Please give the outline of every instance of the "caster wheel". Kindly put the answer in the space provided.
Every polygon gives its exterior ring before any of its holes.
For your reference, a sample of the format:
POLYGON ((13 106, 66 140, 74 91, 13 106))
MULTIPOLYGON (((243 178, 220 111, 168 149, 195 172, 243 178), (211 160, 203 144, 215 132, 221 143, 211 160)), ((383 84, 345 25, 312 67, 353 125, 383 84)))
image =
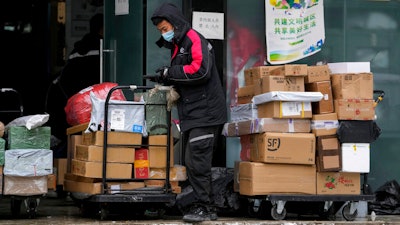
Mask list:
POLYGON ((343 208, 342 210, 342 214, 344 218, 348 221, 354 221, 358 214, 357 208, 351 215, 350 210, 350 204, 346 204, 343 208))
POLYGON ((36 199, 29 199, 28 202, 28 207, 27 212, 30 219, 32 219, 36 218, 37 207, 38 205, 36 199))
POLYGON ((278 213, 276 204, 275 206, 272 207, 271 212, 271 217, 275 220, 283 220, 285 218, 287 213, 285 208, 284 207, 281 213, 278 213))
POLYGON ((105 208, 101 208, 99 213, 100 215, 100 220, 106 220, 109 214, 109 211, 105 208))

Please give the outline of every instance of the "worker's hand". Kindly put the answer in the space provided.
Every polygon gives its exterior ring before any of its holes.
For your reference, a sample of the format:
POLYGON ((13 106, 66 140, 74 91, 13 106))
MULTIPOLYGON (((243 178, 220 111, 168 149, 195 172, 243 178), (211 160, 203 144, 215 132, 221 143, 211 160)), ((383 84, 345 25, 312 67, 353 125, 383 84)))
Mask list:
POLYGON ((169 79, 169 68, 168 66, 164 66, 159 68, 156 71, 154 71, 160 75, 160 79, 162 82, 160 83, 164 83, 168 81, 169 79))

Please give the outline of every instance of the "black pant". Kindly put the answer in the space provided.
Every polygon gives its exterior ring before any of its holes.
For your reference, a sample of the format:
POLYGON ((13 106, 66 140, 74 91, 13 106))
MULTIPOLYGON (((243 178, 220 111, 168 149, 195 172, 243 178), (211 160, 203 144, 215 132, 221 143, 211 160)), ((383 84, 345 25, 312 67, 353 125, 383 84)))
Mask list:
POLYGON ((213 153, 217 145, 221 130, 221 125, 214 126, 194 128, 184 133, 185 141, 186 145, 185 150, 185 163, 189 181, 192 186, 195 196, 195 203, 213 204, 214 202, 212 194, 211 176, 211 172, 213 153))

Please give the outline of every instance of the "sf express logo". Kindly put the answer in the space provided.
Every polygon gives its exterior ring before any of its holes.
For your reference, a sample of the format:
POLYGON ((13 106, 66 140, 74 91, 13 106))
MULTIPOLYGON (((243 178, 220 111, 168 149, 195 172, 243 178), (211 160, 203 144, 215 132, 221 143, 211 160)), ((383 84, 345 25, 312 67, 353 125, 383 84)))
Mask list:
POLYGON ((280 145, 280 138, 268 138, 267 141, 267 150, 270 151, 277 151, 279 149, 280 145))

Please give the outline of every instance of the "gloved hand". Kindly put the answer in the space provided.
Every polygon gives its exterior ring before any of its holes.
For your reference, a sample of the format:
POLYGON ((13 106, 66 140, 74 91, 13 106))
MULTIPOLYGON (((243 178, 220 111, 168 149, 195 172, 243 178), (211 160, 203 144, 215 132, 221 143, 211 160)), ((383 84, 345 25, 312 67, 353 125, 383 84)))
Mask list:
POLYGON ((164 66, 159 68, 156 71, 154 71, 160 75, 160 81, 163 81, 160 83, 164 83, 168 81, 169 79, 169 68, 168 66, 164 66))

